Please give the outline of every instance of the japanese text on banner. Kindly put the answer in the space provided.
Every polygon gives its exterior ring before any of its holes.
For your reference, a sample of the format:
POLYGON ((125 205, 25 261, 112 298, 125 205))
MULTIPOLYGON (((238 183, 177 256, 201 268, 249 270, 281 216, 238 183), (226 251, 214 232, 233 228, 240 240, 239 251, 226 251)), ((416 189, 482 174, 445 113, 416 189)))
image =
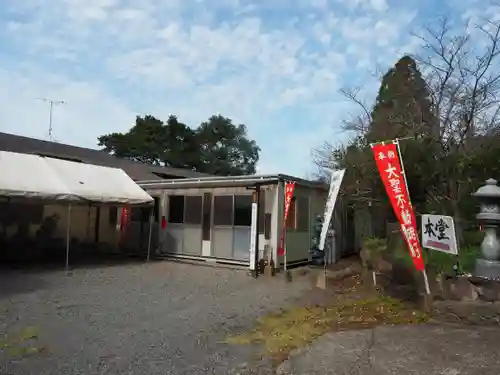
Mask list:
POLYGON ((402 169, 396 144, 390 143, 388 144, 377 144, 372 146, 372 150, 379 173, 394 211, 400 223, 401 230, 408 247, 416 269, 421 272, 424 268, 424 264, 417 229, 415 215, 412 207, 402 169))
POLYGON ((285 184, 285 191, 284 214, 284 218, 283 227, 280 240, 279 250, 278 252, 280 256, 284 255, 285 251, 285 235, 287 219, 292 199, 295 186, 295 182, 290 182, 285 184))
POLYGON ((125 230, 129 224, 130 220, 130 208, 128 207, 123 207, 122 209, 121 216, 121 220, 120 229, 125 230))
POLYGON ((131 211, 130 207, 123 207, 121 211, 120 226, 120 241, 124 241, 126 237, 127 231, 128 233, 128 228, 130 224, 131 216, 131 211))

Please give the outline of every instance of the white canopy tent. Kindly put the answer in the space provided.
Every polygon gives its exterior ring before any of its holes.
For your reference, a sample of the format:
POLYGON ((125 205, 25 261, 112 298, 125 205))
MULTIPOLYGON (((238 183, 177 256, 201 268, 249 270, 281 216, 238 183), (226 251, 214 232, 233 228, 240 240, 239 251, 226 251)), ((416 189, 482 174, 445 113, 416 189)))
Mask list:
MULTIPOLYGON (((66 247, 66 268, 69 264, 70 227, 71 205, 96 203, 97 204, 110 204, 138 206, 153 205, 154 199, 140 187, 121 169, 92 165, 29 154, 24 154, 0 151, 0 197, 19 200, 30 200, 40 202, 56 202, 68 204, 68 215, 66 247)), ((151 229, 150 224, 150 235, 148 247, 148 260, 150 253, 151 229)))

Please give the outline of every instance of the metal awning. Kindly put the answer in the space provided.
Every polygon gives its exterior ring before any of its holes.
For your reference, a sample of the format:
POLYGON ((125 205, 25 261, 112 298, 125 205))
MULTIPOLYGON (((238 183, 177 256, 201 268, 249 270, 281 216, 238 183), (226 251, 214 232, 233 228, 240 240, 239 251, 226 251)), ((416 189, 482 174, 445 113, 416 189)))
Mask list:
POLYGON ((208 177, 179 179, 140 181, 136 181, 138 185, 145 189, 177 189, 200 188, 235 187, 247 187, 271 185, 286 181, 294 181, 299 185, 327 190, 328 186, 321 182, 311 181, 283 174, 278 174, 274 175, 258 175, 236 176, 208 177))

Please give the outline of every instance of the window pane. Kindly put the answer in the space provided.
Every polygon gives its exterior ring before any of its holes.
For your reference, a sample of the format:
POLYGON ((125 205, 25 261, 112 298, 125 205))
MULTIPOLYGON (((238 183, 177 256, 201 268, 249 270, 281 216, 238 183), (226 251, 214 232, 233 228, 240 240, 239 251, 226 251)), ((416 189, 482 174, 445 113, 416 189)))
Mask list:
POLYGON ((297 198, 293 197, 290 203, 287 220, 287 228, 290 229, 296 229, 296 199, 297 198))
POLYGON ((168 223, 176 223, 180 224, 184 223, 184 196, 180 195, 173 195, 169 197, 168 214, 168 223))
POLYGON ((44 209, 44 205, 39 203, 28 203, 6 202, 0 202, 0 221, 6 225, 10 223, 15 223, 22 222, 34 224, 38 224, 42 223, 43 219, 44 209))
POLYGON ((186 196, 185 199, 185 223, 190 224, 201 225, 202 221, 202 196, 186 196))
POLYGON ((296 209, 297 209, 296 213, 297 221, 297 230, 300 231, 309 231, 310 220, 309 215, 309 199, 305 197, 299 197, 301 198, 297 198, 297 205, 296 209))
POLYGON ((265 203, 266 192, 263 188, 260 193, 259 209, 258 213, 259 217, 259 225, 258 232, 261 234, 265 233, 265 217, 266 211, 265 213, 266 208, 265 203))
POLYGON ((251 217, 252 199, 252 195, 234 195, 234 226, 251 226, 251 217))
POLYGON ((270 239, 271 237, 271 230, 272 214, 270 213, 266 213, 264 216, 264 231, 265 239, 270 239))
POLYGON ((210 193, 204 193, 203 202, 202 226, 202 239, 205 240, 210 240, 211 219, 212 201, 212 194, 210 193))
POLYGON ((214 196, 214 225, 227 226, 233 225, 233 195, 223 195, 219 196, 214 196))
POLYGON ((115 206, 110 206, 109 208, 109 212, 108 221, 111 226, 116 226, 117 224, 118 208, 115 206))
POLYGON ((160 203, 160 198, 158 197, 153 197, 154 199, 154 208, 153 206, 154 212, 154 221, 157 222, 159 221, 159 217, 160 203))
POLYGON ((139 207, 134 207, 130 209, 130 221, 133 222, 140 222, 143 217, 143 208, 139 207))
POLYGON ((131 208, 131 217, 130 221, 133 222, 149 222, 150 218, 151 208, 149 207, 133 207, 135 208, 131 208))

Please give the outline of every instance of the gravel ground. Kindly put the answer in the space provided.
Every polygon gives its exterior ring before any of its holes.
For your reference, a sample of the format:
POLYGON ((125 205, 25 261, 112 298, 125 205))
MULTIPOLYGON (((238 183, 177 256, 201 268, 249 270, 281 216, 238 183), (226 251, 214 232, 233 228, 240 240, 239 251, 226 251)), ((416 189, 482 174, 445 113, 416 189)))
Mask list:
POLYGON ((78 269, 67 275, 61 271, 31 272, 12 271, 0 273, 0 332, 8 335, 0 347, 0 374, 18 375, 129 374, 139 375, 170 374, 236 374, 241 367, 241 373, 268 373, 269 369, 267 363, 251 362, 256 356, 256 348, 229 346, 222 342, 227 335, 252 326, 258 316, 291 305, 311 287, 306 276, 295 277, 293 283, 285 283, 282 277, 251 279, 245 270, 230 269, 166 262, 144 264, 130 264, 82 269, 78 269), (20 353, 19 346, 34 348, 41 353, 20 353), (26 337, 17 343, 20 333, 26 337))

